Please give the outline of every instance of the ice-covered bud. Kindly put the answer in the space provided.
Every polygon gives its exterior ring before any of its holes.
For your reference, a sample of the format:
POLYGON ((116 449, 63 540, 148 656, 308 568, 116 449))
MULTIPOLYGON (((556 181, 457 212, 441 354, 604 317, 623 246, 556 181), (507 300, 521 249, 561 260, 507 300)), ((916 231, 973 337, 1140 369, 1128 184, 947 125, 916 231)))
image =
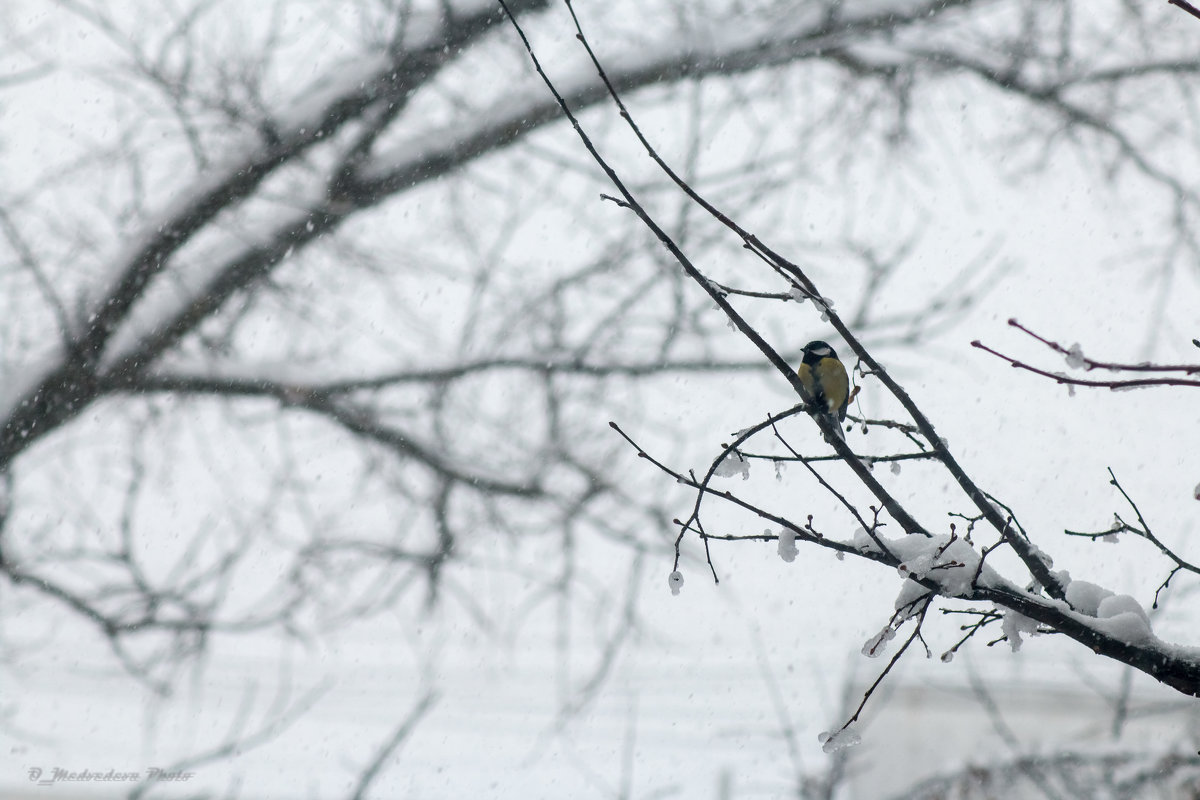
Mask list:
POLYGON ((788 293, 791 299, 797 302, 802 303, 809 299, 809 293, 798 287, 793 286, 788 293))
POLYGON ((891 473, 898 476, 901 472, 901 464, 897 461, 893 461, 890 467, 891 473))
POLYGON ((784 561, 790 563, 794 561, 798 553, 798 549, 795 544, 796 532, 790 528, 782 528, 778 535, 778 553, 784 561))
POLYGON ((823 732, 818 735, 818 741, 822 746, 823 753, 831 754, 847 748, 855 746, 861 743, 861 736, 858 732, 855 725, 851 724, 837 731, 831 732, 823 732))
POLYGON ((680 571, 676 570, 671 573, 668 579, 668 583, 673 596, 679 595, 682 586, 684 582, 684 577, 680 571))
POLYGON ((749 461, 740 454, 734 451, 729 453, 717 464, 714 475, 718 477, 731 477, 740 474, 743 480, 748 480, 749 476, 749 461))
POLYGON ((885 651, 887 643, 895 638, 896 631, 890 624, 884 628, 865 642, 861 650, 862 654, 870 658, 874 658, 880 656, 885 651))
POLYGON ((898 565, 897 569, 901 577, 919 580, 925 577, 934 566, 934 554, 926 552, 918 555, 898 565))
POLYGON ((1066 361, 1068 366, 1073 369, 1083 369, 1086 365, 1086 360, 1079 343, 1075 343, 1069 349, 1065 355, 1066 361))

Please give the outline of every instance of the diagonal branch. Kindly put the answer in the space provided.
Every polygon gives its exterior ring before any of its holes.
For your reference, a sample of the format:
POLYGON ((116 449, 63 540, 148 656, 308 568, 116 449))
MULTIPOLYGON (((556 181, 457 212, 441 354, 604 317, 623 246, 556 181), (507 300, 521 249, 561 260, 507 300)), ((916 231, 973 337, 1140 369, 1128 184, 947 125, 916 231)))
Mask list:
POLYGON ((422 719, 432 708, 438 698, 437 692, 430 690, 416 703, 385 743, 379 749, 372 761, 362 773, 353 791, 349 796, 351 800, 362 800, 367 797, 371 786, 380 773, 385 763, 410 736, 422 719))

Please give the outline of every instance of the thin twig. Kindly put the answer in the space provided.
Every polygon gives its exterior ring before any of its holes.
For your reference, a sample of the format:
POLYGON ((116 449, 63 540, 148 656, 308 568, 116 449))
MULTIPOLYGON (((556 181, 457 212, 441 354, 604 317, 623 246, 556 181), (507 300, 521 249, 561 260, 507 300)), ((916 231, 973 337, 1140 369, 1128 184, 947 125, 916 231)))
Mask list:
MULTIPOLYGON (((985 345, 975 339, 971 345, 1006 361, 1010 366, 1053 379, 1058 383, 1064 385, 1106 388, 1117 390, 1151 386, 1181 386, 1200 387, 1200 380, 1175 377, 1162 377, 1127 379, 1099 380, 1073 377, 1063 372, 1054 372, 1036 367, 985 345)), ((1009 318, 1008 325, 1018 329, 1087 371, 1096 369, 1121 373, 1147 373, 1157 375, 1180 372, 1186 375, 1200 374, 1200 365, 1158 365, 1146 363, 1136 364, 1097 361, 1084 356, 1077 346, 1070 349, 1027 328, 1014 318, 1009 318)))
MULTIPOLYGON (((851 543, 845 543, 832 539, 820 537, 787 519, 765 510, 729 492, 706 487, 704 491, 753 513, 762 519, 795 532, 798 539, 823 546, 844 553, 858 556, 894 566, 899 562, 881 552, 860 550, 851 543)), ((638 455, 681 484, 696 489, 701 489, 700 482, 693 477, 686 476, 672 469, 649 454, 618 425, 610 421, 609 426, 636 450, 638 455)), ((705 533, 703 539, 733 539, 738 538, 705 533)), ((777 539, 777 536, 757 535, 739 538, 753 539, 777 539)), ((682 522, 674 520, 675 524, 682 526, 682 522)))
POLYGON ((981 611, 968 609, 964 610, 954 609, 942 609, 942 615, 959 614, 978 616, 977 620, 972 624, 960 626, 959 630, 967 632, 958 641, 941 655, 940 660, 944 662, 949 662, 957 651, 973 636, 986 626, 1003 619, 1003 615, 994 611, 981 611))
POLYGON ((1118 390, 1152 386, 1181 386, 1200 387, 1200 380, 1192 380, 1177 378, 1152 378, 1121 380, 1092 380, 1072 377, 1062 372, 1053 372, 1032 366, 984 345, 978 340, 973 340, 970 345, 1008 362, 1012 367, 1020 369, 1052 379, 1058 384, 1104 388, 1118 390))
POLYGON ((1145 539, 1155 546, 1158 550, 1175 564, 1155 592, 1152 608, 1158 608, 1160 594, 1167 589, 1171 580, 1181 571, 1187 571, 1200 576, 1200 567, 1182 558, 1156 536, 1151 529, 1137 505, 1116 478, 1110 466, 1107 470, 1110 476, 1110 484, 1116 487, 1119 492, 1134 511, 1139 525, 1132 525, 1124 521, 1119 515, 1115 515, 1114 525, 1107 530, 1095 532, 1084 532, 1068 530, 1064 531, 1066 535, 1093 539, 1093 541, 1125 532, 1131 533, 1145 539))
MULTIPOLYGON (((825 489, 833 495, 851 514, 867 534, 883 552, 890 556, 893 555, 876 532, 876 525, 868 525, 857 509, 843 494, 838 491, 808 462, 800 458, 801 462, 825 489)), ((776 426, 772 425, 775 436, 795 457, 799 458, 799 455, 781 435, 776 426)))
MULTIPOLYGON (((675 569, 678 569, 681 541, 685 530, 694 520, 700 528, 699 518, 702 500, 707 492, 709 485, 721 463, 733 454, 742 459, 738 447, 760 431, 768 427, 774 427, 776 422, 793 416, 805 410, 807 405, 800 404, 777 415, 768 415, 767 419, 742 432, 729 444, 724 446, 721 453, 713 460, 703 479, 697 486, 698 491, 692 512, 681 526, 681 531, 675 542, 675 569)), ((713 573, 714 580, 718 582, 715 567, 709 558, 709 565, 713 573)))
POLYGON ((932 594, 925 596, 925 604, 918 613, 916 622, 912 633, 889 661, 887 665, 881 672, 864 694, 862 700, 853 714, 839 730, 844 731, 857 720, 875 691, 913 642, 919 638, 924 620, 931 605, 932 594))
POLYGON ((1086 370, 1099 369, 1111 371, 1136 372, 1183 372, 1187 374, 1200 374, 1200 365, 1175 365, 1129 364, 1110 362, 1101 362, 1088 358, 1077 350, 1070 350, 1064 347, 1059 343, 1043 337, 1020 323, 1015 318, 1011 318, 1007 321, 1009 326, 1017 328, 1062 355, 1078 359, 1086 370))
POLYGON ((360 776, 356 787, 350 796, 350 800, 363 800, 372 784, 378 776, 385 763, 408 738, 417 725, 434 704, 438 697, 437 692, 429 689, 410 711, 391 736, 380 748, 375 757, 360 776))
MULTIPOLYGON (((795 462, 814 463, 837 461, 842 461, 841 456, 835 455, 813 456, 760 454, 741 451, 740 455, 745 459, 763 460, 778 463, 791 463, 795 462)), ((864 455, 859 459, 870 464, 922 460, 936 460, 936 454, 929 452, 918 452, 872 456, 864 455)))

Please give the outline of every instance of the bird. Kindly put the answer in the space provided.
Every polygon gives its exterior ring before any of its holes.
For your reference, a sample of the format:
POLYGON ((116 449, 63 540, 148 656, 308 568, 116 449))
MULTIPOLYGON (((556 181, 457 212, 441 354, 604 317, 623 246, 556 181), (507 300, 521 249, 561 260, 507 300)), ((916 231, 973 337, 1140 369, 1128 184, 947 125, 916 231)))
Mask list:
POLYGON ((849 398, 849 381, 846 369, 831 346, 824 341, 814 340, 804 346, 802 362, 797 370, 800 382, 812 397, 816 407, 815 412, 827 415, 843 439, 841 424, 845 420, 849 398))

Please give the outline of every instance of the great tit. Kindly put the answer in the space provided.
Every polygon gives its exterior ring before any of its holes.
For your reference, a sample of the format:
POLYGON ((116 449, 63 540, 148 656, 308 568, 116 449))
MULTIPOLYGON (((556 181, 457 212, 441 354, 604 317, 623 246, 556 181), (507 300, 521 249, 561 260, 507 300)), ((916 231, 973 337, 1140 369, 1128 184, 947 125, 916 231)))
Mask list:
POLYGON ((812 396, 817 406, 818 411, 825 410, 831 416, 841 436, 841 423, 845 420, 849 397, 849 383, 847 371, 831 346, 823 341, 817 340, 809 343, 803 348, 803 359, 798 369, 798 373, 801 383, 812 396))

